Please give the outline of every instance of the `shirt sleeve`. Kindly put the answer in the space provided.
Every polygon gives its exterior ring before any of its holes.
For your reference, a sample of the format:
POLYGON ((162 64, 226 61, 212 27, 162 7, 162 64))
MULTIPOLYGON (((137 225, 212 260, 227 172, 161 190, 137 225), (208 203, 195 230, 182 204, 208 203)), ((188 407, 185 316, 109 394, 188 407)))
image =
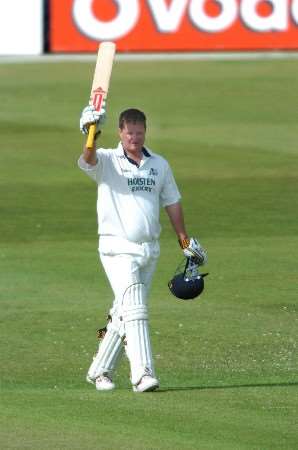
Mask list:
POLYGON ((99 183, 101 177, 102 169, 102 164, 101 159, 99 155, 99 152, 97 150, 97 164, 95 165, 91 165, 86 162, 83 157, 83 155, 81 155, 78 161, 78 165, 80 169, 84 171, 88 176, 96 182, 99 183))
POLYGON ((165 207, 178 202, 181 198, 181 196, 176 183, 171 169, 169 165, 167 165, 166 171, 162 188, 160 194, 160 202, 162 207, 165 207))

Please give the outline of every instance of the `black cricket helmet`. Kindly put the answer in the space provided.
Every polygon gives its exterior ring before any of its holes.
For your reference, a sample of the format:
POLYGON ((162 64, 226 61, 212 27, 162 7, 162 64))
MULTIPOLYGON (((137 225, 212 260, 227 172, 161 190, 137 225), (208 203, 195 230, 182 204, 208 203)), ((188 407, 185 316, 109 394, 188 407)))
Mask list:
POLYGON ((187 300, 193 299, 197 297, 201 294, 204 289, 204 277, 208 275, 208 273, 199 273, 198 264, 191 258, 186 258, 178 267, 172 279, 169 281, 168 286, 170 290, 173 295, 180 299, 187 300))

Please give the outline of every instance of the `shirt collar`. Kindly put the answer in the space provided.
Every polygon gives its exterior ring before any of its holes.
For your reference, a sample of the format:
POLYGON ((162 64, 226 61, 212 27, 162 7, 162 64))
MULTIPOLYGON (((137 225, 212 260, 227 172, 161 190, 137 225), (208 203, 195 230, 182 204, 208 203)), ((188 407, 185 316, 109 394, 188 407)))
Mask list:
MULTIPOLYGON (((123 147, 121 141, 118 146, 119 153, 122 153, 130 163, 139 167, 139 166, 133 159, 129 157, 123 147)), ((148 150, 144 147, 142 147, 142 152, 145 157, 150 157, 152 156, 148 150)))

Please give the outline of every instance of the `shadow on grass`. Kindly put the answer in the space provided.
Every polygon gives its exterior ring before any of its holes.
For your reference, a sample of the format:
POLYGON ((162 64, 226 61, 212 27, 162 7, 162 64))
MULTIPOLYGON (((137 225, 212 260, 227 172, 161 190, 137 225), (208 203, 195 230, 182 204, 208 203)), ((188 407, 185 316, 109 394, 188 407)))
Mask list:
POLYGON ((288 382, 286 383, 268 383, 244 384, 234 385, 200 386, 186 386, 168 387, 157 389, 156 393, 161 392, 159 393, 174 391, 208 390, 221 389, 228 389, 251 388, 260 388, 277 387, 281 387, 298 386, 298 382, 288 382))

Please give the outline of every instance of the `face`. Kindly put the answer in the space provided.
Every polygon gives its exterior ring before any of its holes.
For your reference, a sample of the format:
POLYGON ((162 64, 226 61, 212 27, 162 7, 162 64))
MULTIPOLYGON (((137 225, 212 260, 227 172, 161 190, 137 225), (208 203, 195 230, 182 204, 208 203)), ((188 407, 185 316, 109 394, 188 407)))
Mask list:
POLYGON ((127 152, 132 153, 137 153, 141 152, 143 146, 145 141, 145 135, 146 131, 143 123, 138 122, 136 123, 125 123, 124 128, 119 130, 119 134, 123 147, 127 152))

